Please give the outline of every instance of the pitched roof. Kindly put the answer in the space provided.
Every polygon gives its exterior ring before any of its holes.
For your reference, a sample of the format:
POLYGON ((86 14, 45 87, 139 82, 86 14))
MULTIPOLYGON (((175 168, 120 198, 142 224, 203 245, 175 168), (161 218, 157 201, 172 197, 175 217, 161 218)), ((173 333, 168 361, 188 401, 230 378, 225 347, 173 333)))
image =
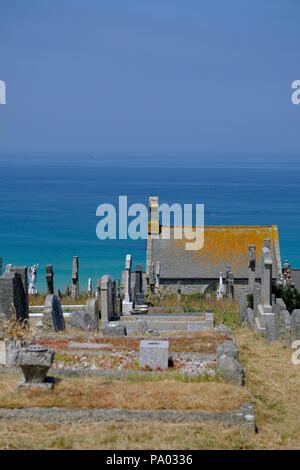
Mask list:
POLYGON ((281 264, 279 248, 278 229, 276 225, 270 226, 206 226, 204 229, 204 245, 202 249, 188 252, 185 248, 186 239, 175 239, 172 237, 173 227, 171 227, 171 237, 167 240, 159 238, 155 239, 149 239, 152 262, 160 262, 160 275, 161 279, 165 278, 172 279, 185 279, 218 278, 220 271, 226 273, 226 265, 230 263, 234 278, 248 278, 248 255, 249 245, 256 245, 256 277, 261 278, 261 254, 265 239, 270 239, 273 263, 273 278, 281 271, 281 264))

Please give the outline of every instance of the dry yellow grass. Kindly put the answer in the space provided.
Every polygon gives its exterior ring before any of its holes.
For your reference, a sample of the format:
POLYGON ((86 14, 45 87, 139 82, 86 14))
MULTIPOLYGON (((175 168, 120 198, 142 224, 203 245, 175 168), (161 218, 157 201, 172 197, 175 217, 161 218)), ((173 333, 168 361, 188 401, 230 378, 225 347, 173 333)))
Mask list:
POLYGON ((7 449, 167 449, 300 449, 300 365, 293 365, 291 361, 292 350, 278 342, 266 345, 263 338, 252 334, 249 330, 238 328, 234 332, 240 346, 240 359, 246 368, 246 387, 254 407, 257 421, 258 433, 252 434, 240 428, 227 428, 210 422, 202 423, 191 422, 187 423, 166 423, 151 421, 135 423, 104 423, 64 425, 21 422, 8 423, 0 421, 0 449, 7 449))
MULTIPOLYGON (((71 296, 69 296, 62 294, 61 301, 62 305, 65 305, 82 304, 82 305, 86 304, 88 298, 88 294, 87 292, 83 292, 76 300, 72 299, 71 296)), ((29 305, 31 306, 44 305, 45 303, 45 297, 47 297, 43 294, 29 294, 29 305)))
POLYGON ((251 401, 254 405, 259 433, 256 443, 258 448, 283 448, 295 449, 300 448, 300 365, 294 365, 291 359, 293 350, 277 341, 268 346, 263 337, 254 334, 245 329, 239 328, 235 333, 240 349, 240 359, 246 369, 246 387, 251 396, 251 401))
POLYGON ((11 423, 0 422, 0 449, 7 449, 11 450, 18 449, 69 449, 78 450, 82 449, 91 450, 95 449, 126 450, 154 450, 169 450, 176 449, 180 450, 203 449, 235 449, 252 448, 251 437, 247 431, 236 428, 227 428, 210 422, 202 423, 191 422, 185 423, 165 423, 157 421, 138 422, 132 423, 112 422, 85 424, 81 423, 67 426, 54 423, 42 424, 37 422, 31 423, 22 421, 11 423))
POLYGON ((223 383, 183 383, 173 380, 167 380, 156 382, 145 382, 141 381, 135 382, 118 381, 108 382, 100 378, 65 379, 58 383, 51 394, 35 389, 24 389, 15 393, 18 378, 10 378, 3 381, 3 376, 0 385, 0 408, 50 407, 64 407, 73 409, 108 408, 119 408, 129 410, 161 410, 165 409, 180 410, 198 410, 210 412, 218 412, 229 411, 239 408, 241 404, 249 400, 248 392, 238 387, 223 383))

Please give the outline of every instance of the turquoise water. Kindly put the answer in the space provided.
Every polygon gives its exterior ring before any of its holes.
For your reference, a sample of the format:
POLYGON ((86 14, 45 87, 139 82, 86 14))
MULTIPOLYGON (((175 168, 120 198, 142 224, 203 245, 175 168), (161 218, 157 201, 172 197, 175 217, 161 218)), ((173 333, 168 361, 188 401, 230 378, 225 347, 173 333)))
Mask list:
POLYGON ((155 162, 150 167, 139 161, 120 161, 113 165, 108 161, 91 160, 87 162, 79 159, 74 162, 50 162, 42 164, 38 162, 0 162, 0 255, 3 259, 3 264, 28 265, 39 263, 39 267, 36 287, 43 292, 45 288, 45 264, 54 264, 54 287, 63 289, 71 281, 72 257, 77 254, 80 265, 80 289, 86 289, 88 278, 92 278, 95 287, 97 277, 107 274, 120 278, 127 252, 133 255, 133 264, 141 263, 145 268, 146 240, 99 240, 96 236, 96 209, 99 204, 106 203, 118 204, 118 195, 128 195, 128 205, 135 203, 147 204, 149 195, 158 195, 161 203, 205 203, 205 225, 231 225, 278 224, 282 260, 288 258, 293 267, 300 267, 300 198, 299 194, 300 180, 300 166, 295 164, 272 167, 268 165, 233 165, 182 163, 166 162, 162 165, 155 162))

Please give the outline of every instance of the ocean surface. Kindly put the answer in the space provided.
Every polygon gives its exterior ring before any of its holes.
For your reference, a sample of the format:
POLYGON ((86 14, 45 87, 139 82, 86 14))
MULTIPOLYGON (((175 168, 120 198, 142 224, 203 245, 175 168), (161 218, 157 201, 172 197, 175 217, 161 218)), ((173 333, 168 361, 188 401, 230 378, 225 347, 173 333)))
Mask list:
POLYGON ((53 264, 55 288, 65 289, 66 285, 71 283, 72 259, 74 255, 79 256, 79 275, 80 289, 86 290, 89 276, 95 289, 97 277, 107 274, 120 279, 127 252, 132 254, 134 266, 140 262, 145 269, 146 249, 146 240, 99 240, 96 235, 96 226, 99 219, 96 215, 96 208, 103 203, 112 203, 118 211, 118 199, 120 195, 128 195, 128 204, 141 203, 148 205, 149 196, 159 196, 160 203, 205 204, 205 225, 243 225, 278 224, 282 260, 288 259, 294 269, 300 266, 300 165, 296 163, 269 164, 197 163, 184 159, 176 162, 160 161, 117 160, 112 164, 109 159, 87 159, 35 161, 0 161, 0 255, 4 264, 27 265, 39 264, 36 286, 41 292, 45 292, 45 264, 53 264))

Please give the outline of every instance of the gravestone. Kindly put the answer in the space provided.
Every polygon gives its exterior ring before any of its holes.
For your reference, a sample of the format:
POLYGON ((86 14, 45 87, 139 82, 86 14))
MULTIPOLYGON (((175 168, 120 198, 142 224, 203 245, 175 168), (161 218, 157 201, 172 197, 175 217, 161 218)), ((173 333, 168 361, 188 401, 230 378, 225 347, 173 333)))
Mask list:
POLYGON ((222 355, 219 359, 219 372, 226 382, 232 383, 236 385, 243 386, 245 383, 245 372, 243 366, 234 358, 227 355, 222 355))
POLYGON ((98 330, 99 326, 98 327, 98 322, 95 322, 95 317, 86 312, 86 310, 79 310, 81 311, 76 311, 72 312, 70 316, 67 319, 67 326, 71 328, 80 330, 85 331, 93 331, 98 330))
POLYGON ((261 286, 259 283, 255 282, 254 286, 253 299, 253 306, 254 316, 255 318, 258 314, 258 306, 261 302, 261 286))
POLYGON ((28 313, 27 292, 25 292, 24 287, 20 273, 6 272, 0 277, 0 315, 3 314, 6 319, 14 318, 16 312, 16 318, 21 322, 29 317, 28 313))
MULTIPOLYGON (((271 249, 266 244, 262 250, 262 274, 261 297, 262 307, 264 313, 272 313, 272 263, 273 265, 271 249)), ((267 238, 264 242, 268 242, 267 238)))
POLYGON ((87 301, 86 307, 86 311, 89 316, 91 317, 93 326, 93 330, 98 330, 99 328, 99 303, 98 298, 89 298, 87 301))
POLYGON ((154 268, 155 286, 155 292, 159 292, 160 284, 160 276, 161 268, 159 260, 157 263, 156 261, 154 268))
POLYGON ((254 313, 253 308, 252 310, 249 306, 247 309, 247 325, 252 325, 254 322, 254 313))
POLYGON ((267 343, 269 344, 273 341, 277 339, 277 334, 276 325, 270 322, 271 323, 266 323, 265 328, 265 338, 267 343))
POLYGON ((76 300, 79 294, 79 264, 78 257, 76 256, 73 257, 72 276, 71 295, 72 299, 76 300))
POLYGON ((97 284, 96 295, 99 299, 100 298, 101 292, 101 278, 97 278, 97 284))
POLYGON ((181 283, 180 281, 177 281, 177 296, 180 298, 182 292, 182 288, 181 283))
POLYGON ((275 320, 276 338, 285 344, 290 344, 291 340, 291 316, 287 310, 280 310, 275 316, 275 320))
POLYGON ((168 370, 168 363, 169 353, 168 355, 169 347, 169 341, 161 341, 141 340, 140 345, 140 349, 139 364, 140 368, 149 368, 152 370, 168 370))
POLYGON ((127 256, 126 254, 125 269, 125 280, 124 299, 122 303, 122 309, 123 315, 130 315, 133 308, 133 303, 131 297, 131 270, 132 258, 130 254, 128 254, 127 256))
POLYGON ((20 342, 20 343, 13 338, 11 338, 4 340, 0 340, 0 363, 1 365, 12 366, 16 366, 18 361, 18 358, 20 350, 28 345, 28 341, 26 339, 22 338, 20 342))
POLYGON ((113 310, 112 287, 112 280, 110 276, 108 275, 104 275, 101 279, 101 327, 105 327, 114 313, 113 310))
POLYGON ((249 294, 253 294, 254 290, 255 280, 256 258, 256 249, 255 245, 249 245, 248 252, 248 292, 249 294))
POLYGON ((116 286, 116 313, 117 315, 121 315, 122 309, 122 304, 120 288, 120 281, 118 278, 116 286))
POLYGON ((226 355, 238 360, 239 355, 239 351, 237 346, 233 341, 229 340, 225 340, 225 341, 217 346, 216 351, 217 358, 219 359, 222 355, 226 355))
POLYGON ((0 256, 0 277, 2 274, 2 259, 0 256))
POLYGON ((282 298, 276 298, 274 310, 275 314, 278 313, 283 310, 286 310, 286 305, 282 298))
POLYGON ((70 296, 71 294, 71 288, 68 284, 65 289, 65 296, 70 296))
POLYGON ((135 294, 135 303, 138 305, 144 305, 144 298, 142 286, 142 265, 138 264, 137 266, 136 264, 135 281, 135 286, 134 290, 135 294))
POLYGON ((42 318, 43 325, 43 329, 47 330, 56 331, 65 331, 65 323, 60 301, 57 296, 52 294, 47 294, 45 301, 45 305, 43 313, 43 320, 42 318))
POLYGON ((291 337, 292 341, 299 340, 300 340, 300 310, 298 309, 294 309, 291 316, 291 337))
POLYGON ((240 321, 242 324, 246 322, 247 320, 247 300, 246 295, 242 295, 240 299, 240 321))
POLYGON ((25 293, 26 301, 26 309, 28 313, 28 271, 26 266, 14 266, 11 264, 7 264, 6 267, 5 272, 15 273, 20 275, 22 280, 23 288, 25 293))
POLYGON ((61 299, 62 295, 61 297, 61 293, 60 289, 55 289, 54 294, 55 295, 60 299, 61 299))
POLYGON ((47 290, 47 294, 53 294, 54 292, 53 278, 54 276, 53 270, 53 266, 51 265, 46 265, 46 276, 47 290))

